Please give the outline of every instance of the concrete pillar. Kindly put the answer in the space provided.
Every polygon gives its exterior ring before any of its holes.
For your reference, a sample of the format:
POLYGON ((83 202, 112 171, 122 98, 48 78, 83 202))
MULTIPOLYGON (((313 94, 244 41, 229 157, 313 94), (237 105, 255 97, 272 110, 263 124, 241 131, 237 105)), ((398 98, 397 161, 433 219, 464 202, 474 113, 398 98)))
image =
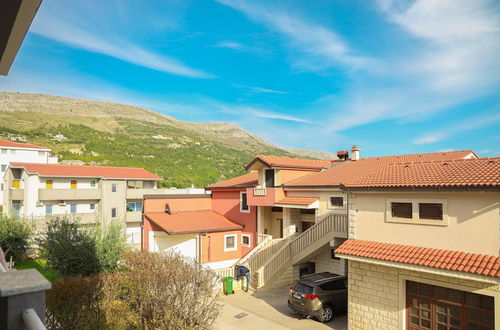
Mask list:
POLYGON ((51 288, 51 283, 44 278, 37 270, 33 269, 23 270, 0 273, 0 330, 5 330, 16 329, 22 330, 27 329, 23 321, 22 316, 24 311, 30 308, 34 310, 42 322, 44 322, 45 314, 45 291, 51 288))

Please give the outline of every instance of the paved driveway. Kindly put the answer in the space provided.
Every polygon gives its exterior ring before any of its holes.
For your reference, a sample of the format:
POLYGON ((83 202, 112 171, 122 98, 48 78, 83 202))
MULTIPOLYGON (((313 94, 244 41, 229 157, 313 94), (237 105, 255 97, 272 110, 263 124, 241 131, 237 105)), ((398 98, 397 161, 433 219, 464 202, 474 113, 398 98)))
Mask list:
POLYGON ((317 321, 300 317, 292 313, 287 306, 287 287, 270 291, 254 293, 246 293, 239 290, 233 295, 223 296, 222 300, 224 305, 222 314, 219 318, 215 326, 218 329, 270 329, 274 330, 285 329, 333 329, 342 330, 347 329, 346 315, 337 315, 334 320, 326 324, 323 324, 317 321))

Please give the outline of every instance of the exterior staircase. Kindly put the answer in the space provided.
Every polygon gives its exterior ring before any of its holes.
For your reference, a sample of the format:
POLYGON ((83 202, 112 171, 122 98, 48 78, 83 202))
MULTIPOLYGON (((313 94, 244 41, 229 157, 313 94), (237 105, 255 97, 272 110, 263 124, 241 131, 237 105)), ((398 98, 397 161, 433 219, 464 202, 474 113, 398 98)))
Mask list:
POLYGON ((335 237, 347 238, 348 221, 346 214, 337 214, 330 212, 319 217, 314 225, 304 232, 299 235, 294 235, 281 244, 281 248, 264 262, 256 271, 252 268, 253 272, 251 285, 255 289, 261 289, 267 284, 272 283, 272 280, 282 274, 286 268, 304 261, 316 252, 318 249, 327 244, 335 237))

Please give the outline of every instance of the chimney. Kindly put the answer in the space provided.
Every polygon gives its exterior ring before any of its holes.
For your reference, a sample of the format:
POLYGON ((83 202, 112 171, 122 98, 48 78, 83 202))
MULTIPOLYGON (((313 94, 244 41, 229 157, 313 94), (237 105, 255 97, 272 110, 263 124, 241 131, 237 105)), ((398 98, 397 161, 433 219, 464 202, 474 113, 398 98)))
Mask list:
POLYGON ((338 151, 337 154, 338 159, 343 160, 347 160, 348 158, 348 151, 338 151))
POLYGON ((351 149, 351 160, 354 161, 359 160, 360 156, 360 153, 358 153, 362 150, 357 145, 353 145, 351 149))

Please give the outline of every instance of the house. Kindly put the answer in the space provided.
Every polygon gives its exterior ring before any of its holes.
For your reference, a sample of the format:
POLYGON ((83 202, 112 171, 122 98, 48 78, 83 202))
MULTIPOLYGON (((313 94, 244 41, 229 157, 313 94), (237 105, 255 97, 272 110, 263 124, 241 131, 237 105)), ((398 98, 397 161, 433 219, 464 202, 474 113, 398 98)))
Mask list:
POLYGON ((142 249, 151 252, 162 252, 175 251, 212 269, 231 267, 251 249, 251 235, 247 233, 245 226, 232 220, 215 210, 214 206, 217 202, 208 194, 191 194, 173 195, 146 195, 144 201, 144 213, 142 229, 142 249))
POLYGON ((142 203, 144 194, 157 192, 157 182, 162 178, 142 168, 113 167, 109 166, 89 166, 54 164, 44 164, 11 162, 6 171, 4 189, 4 213, 36 219, 45 220, 64 215, 78 218, 81 224, 90 224, 99 221, 106 225, 112 220, 117 219, 123 220, 126 225, 129 242, 139 247, 140 243, 140 224, 142 220, 142 203))
MULTIPOLYGON (((16 142, 0 139, 0 184, 3 185, 3 178, 7 171, 7 168, 10 162, 26 162, 33 163, 54 164, 58 162, 57 157, 50 157, 51 149, 33 144, 16 142)), ((0 205, 3 205, 3 194, 0 194, 0 205)))
POLYGON ((407 161, 376 165, 358 177, 344 180, 342 189, 349 197, 351 206, 355 211, 350 219, 350 238, 336 250, 336 255, 348 261, 349 289, 349 329, 383 328, 388 329, 495 329, 500 323, 500 158, 473 158, 457 160, 407 161))
MULTIPOLYGON (((345 183, 363 176, 381 166, 385 168, 391 164, 424 161, 441 161, 469 159, 476 159, 477 155, 471 150, 408 155, 366 158, 360 158, 360 148, 353 145, 350 158, 346 156, 347 152, 341 152, 338 160, 324 161, 301 159, 292 159, 280 157, 257 156, 245 166, 250 172, 247 176, 257 177, 257 183, 250 180, 240 186, 241 177, 233 179, 250 210, 257 209, 257 235, 271 235, 270 248, 260 247, 249 260, 264 258, 264 262, 254 263, 252 281, 254 288, 263 288, 271 283, 275 285, 291 283, 300 276, 308 273, 326 271, 341 274, 347 274, 347 262, 339 257, 335 251, 346 239, 355 237, 355 228, 352 224, 356 215, 356 205, 352 194, 344 189, 345 183)), ((221 190, 231 188, 231 184, 222 184, 221 190)))

